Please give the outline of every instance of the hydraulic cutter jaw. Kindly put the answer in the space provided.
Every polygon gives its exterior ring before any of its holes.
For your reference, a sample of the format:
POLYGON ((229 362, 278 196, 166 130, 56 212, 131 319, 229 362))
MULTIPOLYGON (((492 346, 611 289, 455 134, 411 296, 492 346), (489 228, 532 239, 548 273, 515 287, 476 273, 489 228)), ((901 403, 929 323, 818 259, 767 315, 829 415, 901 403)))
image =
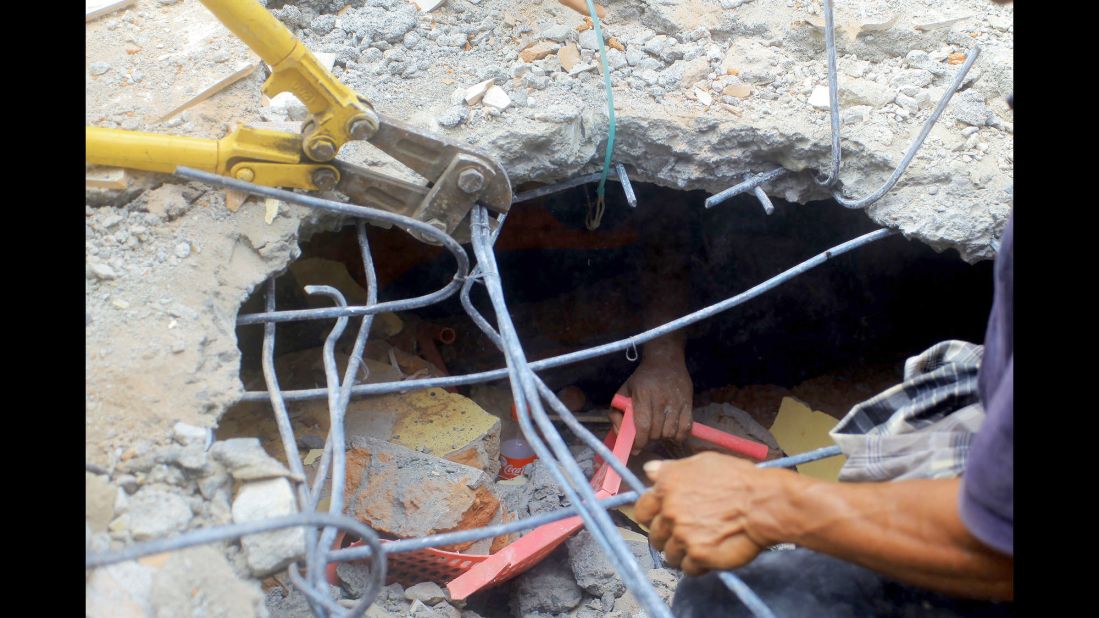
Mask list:
POLYGON ((355 202, 379 207, 421 220, 451 235, 466 229, 460 224, 467 219, 474 204, 478 202, 499 213, 508 213, 512 199, 512 189, 506 171, 488 154, 445 137, 381 115, 378 129, 369 142, 428 180, 431 186, 421 186, 401 181, 345 163, 336 162, 342 176, 337 188, 355 202))

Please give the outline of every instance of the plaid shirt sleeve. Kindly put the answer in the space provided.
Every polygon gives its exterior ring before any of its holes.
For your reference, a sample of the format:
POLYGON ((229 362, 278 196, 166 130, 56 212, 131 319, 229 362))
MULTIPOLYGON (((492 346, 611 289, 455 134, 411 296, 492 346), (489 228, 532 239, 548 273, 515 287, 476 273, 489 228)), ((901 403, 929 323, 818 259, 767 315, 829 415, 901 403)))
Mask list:
POLYGON ((939 343, 905 363, 904 382, 854 407, 832 430, 831 435, 848 458, 839 475, 839 481, 857 482, 882 481, 918 478, 954 478, 962 475, 971 443, 985 416, 978 394, 978 372, 984 347, 961 341, 952 340, 939 343))

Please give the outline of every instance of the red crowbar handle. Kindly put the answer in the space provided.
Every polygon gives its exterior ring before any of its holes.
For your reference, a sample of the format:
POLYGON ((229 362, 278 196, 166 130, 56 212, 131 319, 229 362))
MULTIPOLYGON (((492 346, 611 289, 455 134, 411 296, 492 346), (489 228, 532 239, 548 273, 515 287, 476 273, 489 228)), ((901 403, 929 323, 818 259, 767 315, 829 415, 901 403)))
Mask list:
MULTIPOLYGON (((769 447, 765 444, 737 436, 694 421, 690 432, 692 436, 704 441, 757 460, 765 460, 769 452, 769 447)), ((633 406, 631 398, 616 394, 612 401, 612 408, 616 408, 633 417, 633 406)))

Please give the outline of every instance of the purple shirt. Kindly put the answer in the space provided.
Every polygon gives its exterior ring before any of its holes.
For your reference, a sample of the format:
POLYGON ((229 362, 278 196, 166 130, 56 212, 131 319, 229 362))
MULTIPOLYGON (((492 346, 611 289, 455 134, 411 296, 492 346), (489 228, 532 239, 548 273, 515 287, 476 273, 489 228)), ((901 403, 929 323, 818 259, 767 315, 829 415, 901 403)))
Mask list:
POLYGON ((963 480, 959 514, 968 529, 978 540, 1003 553, 1013 556, 1013 212, 1003 234, 995 266, 995 283, 994 300, 984 343, 985 347, 979 374, 979 391, 987 416, 972 443, 963 480))

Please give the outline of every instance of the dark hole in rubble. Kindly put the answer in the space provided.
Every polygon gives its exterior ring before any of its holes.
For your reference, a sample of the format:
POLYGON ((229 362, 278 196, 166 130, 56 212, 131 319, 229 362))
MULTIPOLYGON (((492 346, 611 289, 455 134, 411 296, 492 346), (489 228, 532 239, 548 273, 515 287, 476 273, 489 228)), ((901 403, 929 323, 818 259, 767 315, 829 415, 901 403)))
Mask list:
MULTIPOLYGON (((592 233, 583 226, 588 201, 594 201, 594 187, 580 188, 515 206, 496 247, 508 303, 529 359, 539 359, 618 339, 644 330, 642 306, 666 291, 661 285, 644 286, 645 242, 664 231, 637 227, 642 208, 660 208, 654 225, 690 227, 689 307, 692 311, 743 291, 828 248, 877 228, 864 213, 845 209, 830 201, 797 205, 773 198, 776 211, 768 217, 752 196, 742 196, 710 210, 703 210, 704 192, 683 192, 637 183, 639 210, 628 208, 616 183, 608 183, 606 212, 601 227, 592 233)), ((687 355, 696 395, 715 389, 765 384, 789 388, 813 377, 839 370, 857 383, 861 368, 878 367, 891 379, 900 378, 903 360, 946 338, 982 342, 991 300, 991 260, 969 266, 952 249, 939 254, 924 244, 895 236, 842 255, 758 297, 689 329, 687 355)), ((383 301, 416 296, 443 286, 453 277, 453 261, 443 250, 417 242, 401 230, 368 227, 383 301)), ((399 317, 411 324, 425 322, 454 329, 455 343, 436 347, 450 375, 503 367, 502 357, 463 313, 457 294, 446 301, 399 317)), ((606 403, 637 365, 618 354, 544 372, 551 387, 579 386, 592 402, 606 403)), ((353 225, 338 232, 319 232, 302 245, 302 260, 318 258, 342 263, 355 281, 365 283, 353 225)), ((333 321, 279 323, 276 355, 320 347, 333 321)), ((239 330, 244 375, 259 373, 262 327, 250 326, 239 330)), ((292 272, 278 278, 278 309, 309 307, 292 272)), ((474 286, 473 303, 493 322, 491 307, 481 286, 474 286)), ((241 314, 263 310, 263 286, 242 307, 241 314)), ((350 323, 341 340, 349 345, 357 330, 357 320, 350 323)), ((412 352, 417 352, 415 341, 400 341, 412 352)))
MULTIPOLYGON (((694 310, 739 293, 831 247, 877 228, 864 213, 848 210, 831 201, 795 204, 773 198, 775 212, 768 217, 754 198, 746 195, 707 211, 701 207, 706 194, 635 184, 640 209, 628 208, 616 183, 608 183, 606 214, 598 231, 588 231, 583 224, 595 187, 577 188, 540 201, 515 205, 497 244, 497 255, 512 316, 530 359, 539 359, 618 339, 644 330, 643 307, 669 289, 643 270, 654 262, 646 257, 652 239, 679 225, 688 230, 688 306, 694 310), (652 207, 658 210, 648 224, 638 224, 652 207)), ((941 253, 897 235, 837 257, 759 297, 690 328, 686 354, 697 406, 715 402, 732 402, 769 427, 783 395, 792 394, 835 416, 899 381, 905 359, 944 339, 982 341, 992 294, 992 262, 966 265, 953 250, 941 253)), ((400 332, 372 331, 371 341, 384 341, 421 361, 429 376, 441 374, 437 360, 453 375, 500 368, 502 357, 463 312, 457 295, 442 303, 399 315, 400 332), (424 350, 417 334, 423 329, 453 328, 453 344, 435 343, 435 355, 424 350)), ((454 274, 454 262, 443 250, 420 243, 399 230, 369 227, 368 232, 383 301, 417 296, 444 286, 454 274)), ((354 225, 335 232, 318 232, 302 244, 302 258, 277 280, 278 309, 308 308, 302 286, 337 281, 365 283, 354 225)), ((587 413, 602 409, 638 364, 620 353, 541 373, 554 390, 576 385, 585 395, 587 413)), ((299 353, 309 371, 279 376, 283 389, 324 387, 319 352, 333 320, 278 324, 275 354, 280 358, 299 353)), ((469 597, 466 606, 483 616, 510 616, 517 598, 532 593, 522 576, 469 597)), ((238 330, 246 389, 264 389, 260 363, 262 327, 250 326, 238 330)), ((538 567, 543 571, 569 571, 571 547, 561 546, 538 567)), ((241 308, 242 315, 264 309, 263 285, 241 308)), ((486 294, 477 286, 472 302, 494 323, 486 294)), ((359 325, 353 319, 340 342, 349 349, 359 325)), ((299 436, 299 448, 316 450, 324 442, 314 435, 308 443, 299 436)), ((234 425, 235 408, 222 419, 223 430, 234 425)), ((619 525, 637 530, 622 514, 612 514, 619 525)), ((420 573, 446 584, 446 574, 420 573)), ((602 437, 607 425, 594 425, 593 430, 602 437)), ((459 393, 471 395, 471 387, 459 387, 459 393)))

